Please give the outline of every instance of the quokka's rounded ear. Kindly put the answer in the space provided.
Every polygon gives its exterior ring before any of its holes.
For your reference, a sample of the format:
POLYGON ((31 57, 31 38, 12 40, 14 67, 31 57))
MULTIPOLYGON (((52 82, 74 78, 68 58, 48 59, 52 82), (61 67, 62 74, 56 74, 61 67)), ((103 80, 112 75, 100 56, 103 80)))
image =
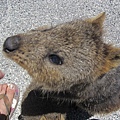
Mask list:
POLYGON ((98 16, 91 18, 86 19, 85 21, 88 22, 93 23, 91 24, 99 27, 102 28, 105 18, 106 16, 104 11, 102 14, 101 12, 98 16))
POLYGON ((108 56, 110 60, 119 61, 120 63, 120 48, 112 47, 114 46, 109 46, 108 50, 109 48, 109 54, 108 55, 110 56, 108 56))

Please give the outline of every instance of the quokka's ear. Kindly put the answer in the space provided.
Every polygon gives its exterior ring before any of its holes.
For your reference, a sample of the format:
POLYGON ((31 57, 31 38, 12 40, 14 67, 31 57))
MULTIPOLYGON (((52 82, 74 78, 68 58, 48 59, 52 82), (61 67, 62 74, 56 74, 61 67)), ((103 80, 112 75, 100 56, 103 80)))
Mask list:
POLYGON ((120 66, 120 48, 117 48, 110 45, 108 45, 107 48, 107 56, 106 56, 114 65, 116 68, 119 64, 120 66))
POLYGON ((91 30, 86 30, 86 33, 87 37, 91 37, 93 39, 97 41, 98 40, 102 40, 102 36, 104 31, 103 30, 103 23, 105 19, 105 12, 102 13, 95 17, 91 18, 85 20, 85 22, 89 23, 90 25, 91 30))
POLYGON ((105 12, 104 12, 102 13, 101 13, 97 16, 92 18, 86 19, 86 21, 92 23, 92 25, 97 27, 102 28, 104 20, 105 20, 105 15, 106 17, 105 12))
POLYGON ((108 49, 108 58, 111 60, 115 61, 119 61, 120 63, 120 48, 112 47, 114 46, 109 46, 108 49))

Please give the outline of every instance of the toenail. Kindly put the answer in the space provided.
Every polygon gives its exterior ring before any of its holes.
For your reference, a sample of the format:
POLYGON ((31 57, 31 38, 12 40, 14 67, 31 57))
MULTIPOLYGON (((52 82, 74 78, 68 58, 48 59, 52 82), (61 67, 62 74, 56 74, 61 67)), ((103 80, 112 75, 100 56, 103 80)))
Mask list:
POLYGON ((12 84, 8 84, 8 87, 11 89, 15 89, 15 86, 12 84))

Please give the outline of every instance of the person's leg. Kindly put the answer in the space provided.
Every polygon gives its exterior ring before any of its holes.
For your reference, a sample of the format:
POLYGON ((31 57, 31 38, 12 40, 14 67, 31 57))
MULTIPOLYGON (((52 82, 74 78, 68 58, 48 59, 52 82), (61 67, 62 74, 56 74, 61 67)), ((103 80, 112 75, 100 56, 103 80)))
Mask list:
MULTIPOLYGON (((8 86, 7 84, 0 84, 0 94, 6 94, 7 98, 8 97, 10 104, 11 106, 12 104, 13 99, 15 92, 15 87, 12 85, 8 86)), ((0 114, 8 115, 8 113, 5 103, 4 99, 0 99, 0 114)))

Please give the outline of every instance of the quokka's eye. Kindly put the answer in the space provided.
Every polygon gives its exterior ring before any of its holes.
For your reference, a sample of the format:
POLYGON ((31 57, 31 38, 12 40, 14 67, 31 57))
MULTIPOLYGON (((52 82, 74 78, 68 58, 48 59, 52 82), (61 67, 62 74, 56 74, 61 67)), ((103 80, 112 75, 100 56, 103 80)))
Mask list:
POLYGON ((58 65, 62 65, 63 63, 62 57, 61 59, 58 55, 54 54, 50 54, 52 55, 49 55, 49 59, 51 63, 58 65))

